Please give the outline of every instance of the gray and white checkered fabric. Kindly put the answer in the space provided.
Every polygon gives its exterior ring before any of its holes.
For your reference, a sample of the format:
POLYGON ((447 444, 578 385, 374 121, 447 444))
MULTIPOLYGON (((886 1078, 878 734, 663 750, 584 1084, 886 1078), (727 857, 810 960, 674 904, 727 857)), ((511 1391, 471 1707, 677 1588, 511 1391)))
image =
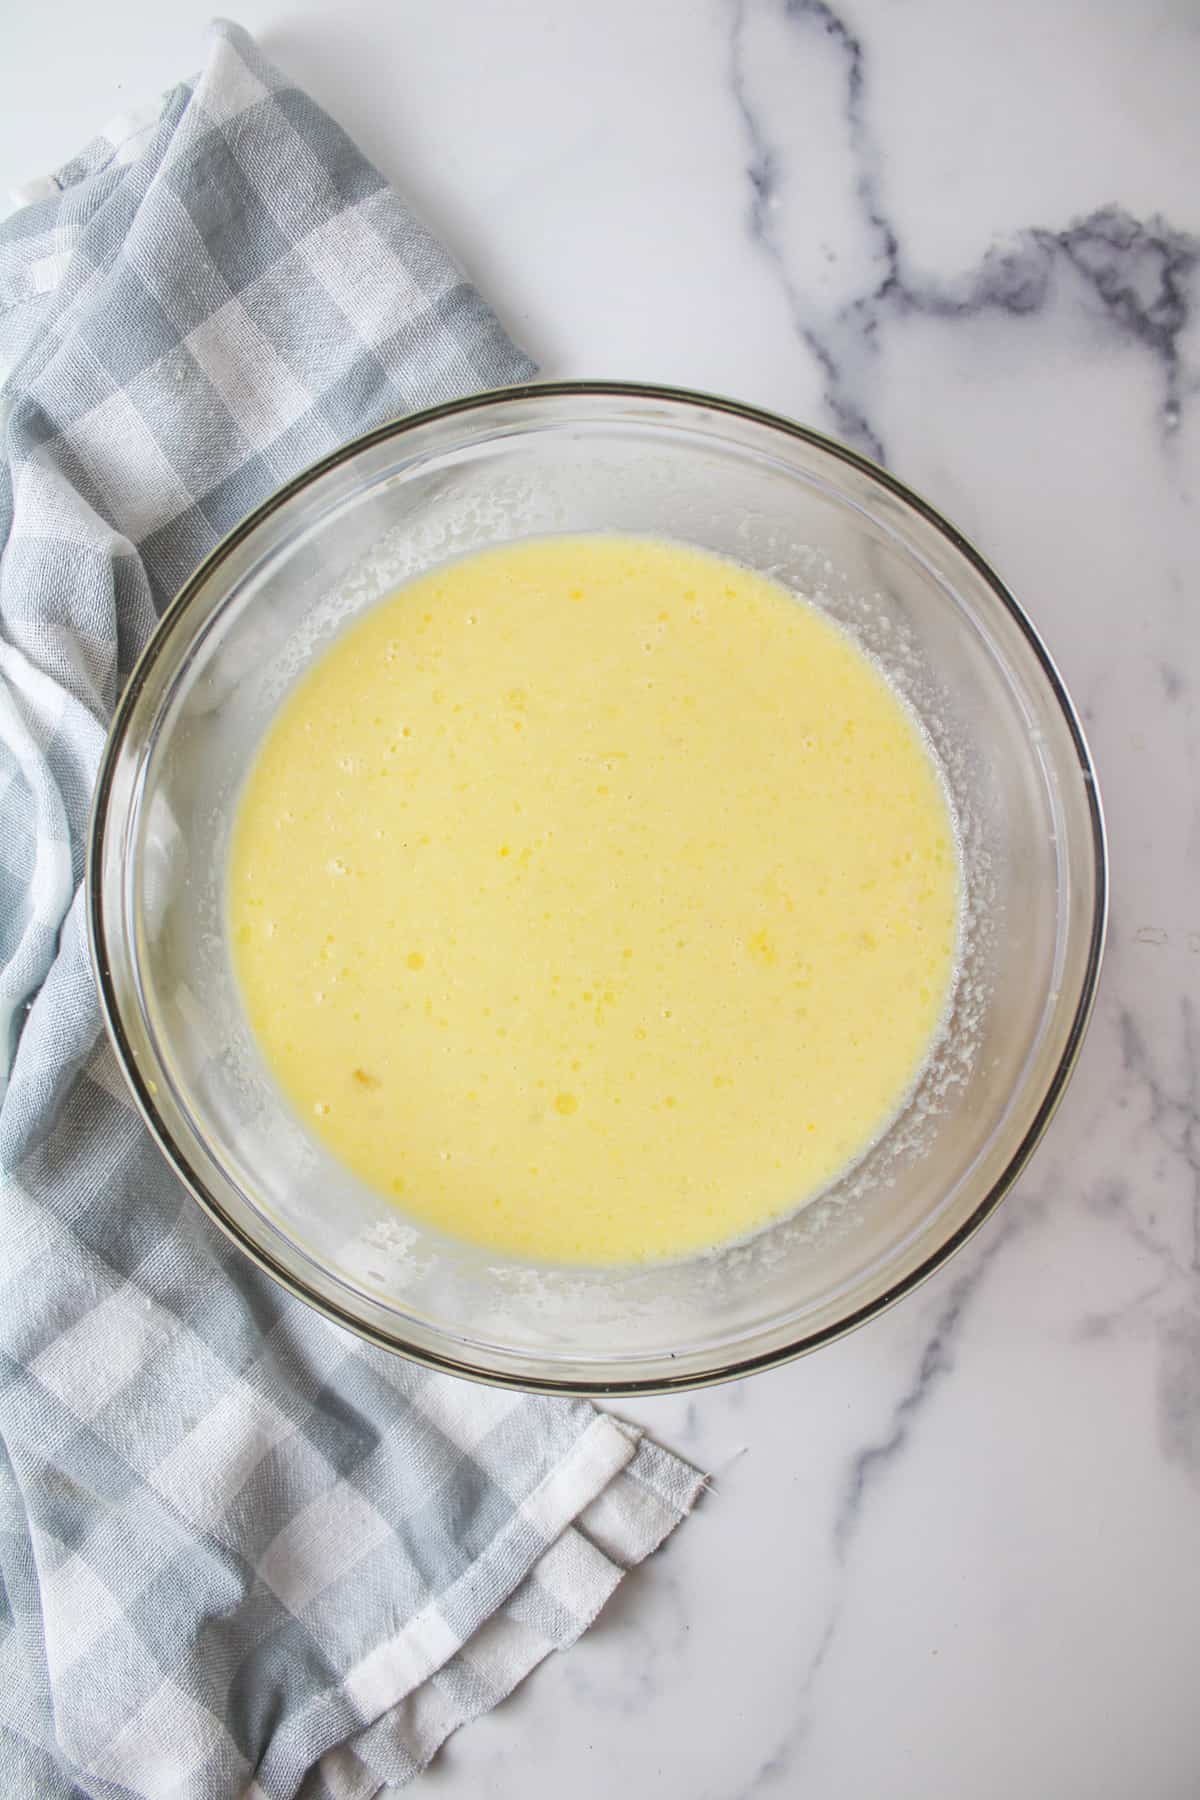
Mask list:
POLYGON ((363 1797, 413 1777, 455 1726, 489 1708, 550 1650, 572 1643, 619 1580, 691 1507, 697 1473, 590 1406, 495 1393, 430 1375, 361 1345, 291 1300, 227 1247, 178 1186, 131 1111, 100 1025, 86 954, 79 893, 88 805, 107 720, 124 677, 171 592, 231 524, 284 478, 352 433, 413 407, 531 372, 474 291, 342 132, 260 56, 241 30, 218 26, 204 75, 91 145, 0 229, 0 357, 6 370, 0 486, 0 1683, 0 1792, 13 1795, 363 1797))

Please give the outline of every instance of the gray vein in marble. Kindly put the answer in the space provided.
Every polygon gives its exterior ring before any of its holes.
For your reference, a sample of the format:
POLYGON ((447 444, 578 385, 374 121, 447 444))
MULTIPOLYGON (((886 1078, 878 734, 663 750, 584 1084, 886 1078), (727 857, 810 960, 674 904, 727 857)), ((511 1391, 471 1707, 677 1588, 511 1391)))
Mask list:
POLYGON ((1188 684, 1181 670, 1161 660, 1158 666, 1165 699, 1172 704, 1182 699, 1188 693, 1188 684))
POLYGON ((1119 1188, 1112 1208, 1135 1241, 1157 1258, 1163 1273, 1150 1302, 1154 1309, 1158 1357, 1156 1381, 1158 1436, 1164 1457, 1200 1487, 1200 1026, 1193 1001, 1186 993, 1180 996, 1180 1052, 1174 1079, 1165 1077, 1130 1011, 1121 1014, 1121 1045, 1124 1070, 1146 1097, 1147 1114, 1143 1127, 1156 1147, 1164 1178, 1173 1165, 1190 1198, 1191 1230, 1190 1255, 1182 1260, 1154 1227, 1155 1215, 1142 1219, 1129 1192, 1119 1188), (1170 1296, 1169 1309, 1162 1305, 1163 1292, 1170 1296))
POLYGON ((1178 994, 1173 1012, 1161 1008, 1152 1042, 1127 1006, 1115 1013, 1111 1028, 1122 1058, 1117 1082, 1101 1102, 1109 1115, 1126 1119, 1123 1136, 1105 1128, 1100 1116, 1083 1141, 1095 1144, 1106 1165, 1102 1174, 1081 1181, 1081 1201, 1089 1217, 1120 1232, 1150 1265, 1149 1280, 1117 1304, 1090 1310, 1078 1322, 1074 1336, 1078 1343, 1110 1338, 1117 1332, 1150 1333, 1156 1349, 1156 1403, 1159 1440, 1164 1459, 1200 1486, 1200 1019, 1189 993, 1178 994))
POLYGON ((953 1283, 925 1343, 910 1385, 895 1407, 888 1436, 858 1452, 847 1475, 834 1524, 833 1540, 839 1563, 844 1566, 852 1537, 858 1528, 869 1491, 887 1466, 907 1447, 916 1420, 937 1384, 954 1368, 954 1346, 966 1308, 977 1291, 991 1263, 1016 1232, 1024 1216, 1031 1217, 1034 1206, 1027 1196, 1022 1209, 1011 1208, 985 1241, 969 1269, 953 1283))
POLYGON ((1089 1312, 1080 1319, 1072 1334, 1075 1342, 1088 1343, 1109 1338, 1118 1323, 1123 1325, 1142 1316, 1151 1314, 1153 1308, 1168 1286, 1168 1279, 1163 1277, 1141 1290, 1115 1310, 1089 1312))
MULTIPOLYGON (((1200 1292, 1200 1031, 1193 1001, 1186 993, 1178 996, 1179 1058, 1171 1058, 1169 1015, 1160 1019, 1153 1049, 1129 1006, 1116 1009, 1110 1026, 1122 1059, 1116 1085, 1104 1099, 1088 1141, 1103 1145, 1105 1166, 1097 1176, 1082 1175, 1081 1191, 1084 1208, 1095 1218, 1115 1225, 1158 1269, 1154 1292, 1170 1287, 1175 1294, 1200 1292), (1105 1132, 1106 1117, 1126 1117, 1124 1153, 1120 1153, 1111 1130, 1105 1132), (1136 1184, 1122 1171, 1135 1166, 1142 1178, 1136 1184)), ((1159 948, 1167 936, 1156 928, 1140 927, 1133 941, 1159 948)), ((1091 1314, 1086 1327, 1095 1335, 1119 1314, 1091 1314)))
MULTIPOLYGON (((1043 1210, 1041 1201, 1027 1196, 1009 1201, 1006 1213, 988 1227, 985 1235, 967 1255, 968 1267, 953 1281, 925 1339, 910 1382, 895 1405, 885 1434, 856 1453, 844 1479, 832 1529, 832 1539, 838 1570, 844 1574, 852 1541, 860 1528, 871 1494, 912 1441, 920 1417, 944 1379, 955 1367, 955 1351, 969 1308, 1000 1252, 1043 1210)), ((809 1700, 837 1636, 845 1604, 844 1580, 835 1592, 822 1633, 798 1686, 795 1719, 768 1756, 759 1764, 743 1794, 758 1795, 789 1772, 809 1730, 809 1700)))
POLYGON ((593 1645, 612 1642, 620 1645, 619 1661, 611 1656, 601 1663, 594 1656, 564 1659, 558 1673, 571 1697, 597 1712, 629 1718, 653 1708, 673 1679, 691 1627, 691 1610, 677 1564, 662 1554, 650 1565, 639 1570, 637 1579, 619 1585, 588 1633, 593 1645))
MULTIPOLYGON (((747 171, 753 192, 749 218, 750 236, 771 263, 783 291, 795 330, 818 362, 825 376, 825 399, 839 430, 852 442, 865 444, 882 461, 884 452, 864 413, 850 400, 833 344, 813 320, 809 320, 804 296, 789 272, 787 259, 770 222, 770 208, 779 177, 777 158, 751 95, 746 75, 743 53, 747 0, 735 0, 732 13, 730 69, 731 89, 751 151, 747 171)), ((891 266, 897 252, 893 235, 877 212, 869 146, 862 113, 863 53, 857 40, 822 0, 802 0, 801 5, 787 7, 789 16, 806 15, 836 40, 846 56, 846 116, 852 147, 862 167, 859 182, 859 200, 868 218, 878 222, 881 252, 891 266)))
POLYGON ((1165 1458, 1200 1486, 1200 1308, 1184 1306, 1176 1309, 1159 1323, 1159 1363, 1157 1387, 1158 1431, 1165 1458))
MULTIPOLYGON (((1162 1276, 1154 1288, 1158 1291, 1180 1272, 1180 1266, 1169 1243, 1155 1230, 1156 1219, 1142 1220, 1134 1203, 1129 1183, 1117 1177, 1105 1177, 1088 1190, 1085 1196, 1085 1203, 1089 1211, 1099 1218, 1117 1222, 1128 1238, 1159 1265, 1162 1276)), ((1102 1321, 1112 1322, 1113 1314, 1089 1314, 1088 1329, 1091 1335, 1097 1335, 1102 1321)))
MULTIPOLYGON (((1124 1070, 1143 1088, 1149 1104, 1146 1128, 1162 1151, 1182 1164, 1190 1191, 1191 1219, 1190 1274, 1200 1276, 1200 1028, 1192 1000, 1186 993, 1179 996, 1180 1040, 1179 1076, 1173 1084, 1160 1075, 1133 1012, 1125 1008, 1120 1017, 1120 1040, 1124 1070)), ((1162 1252, 1170 1256, 1169 1247, 1162 1245, 1162 1252)))
POLYGON ((1141 220, 1116 205, 1103 205, 1060 229, 1034 227, 990 249, 980 263, 951 282, 919 278, 906 263, 900 235, 884 201, 883 158, 868 120, 868 58, 861 41, 827 0, 769 0, 797 30, 819 34, 836 48, 843 68, 843 115, 847 149, 854 173, 853 189, 878 279, 865 291, 824 313, 793 268, 771 213, 786 172, 748 74, 745 42, 752 0, 733 0, 729 53, 730 87, 749 149, 747 172, 752 194, 747 223, 751 239, 770 266, 783 292, 794 329, 823 372, 825 401, 838 432, 884 463, 887 449, 869 414, 863 380, 886 318, 917 314, 956 322, 996 310, 1018 319, 1044 311, 1062 273, 1073 272, 1089 300, 1118 334, 1138 344, 1155 360, 1162 381, 1161 422, 1168 433, 1179 426, 1184 401, 1200 384, 1200 373, 1186 366, 1181 345, 1192 316, 1194 278, 1200 266, 1200 240, 1156 215, 1141 220))

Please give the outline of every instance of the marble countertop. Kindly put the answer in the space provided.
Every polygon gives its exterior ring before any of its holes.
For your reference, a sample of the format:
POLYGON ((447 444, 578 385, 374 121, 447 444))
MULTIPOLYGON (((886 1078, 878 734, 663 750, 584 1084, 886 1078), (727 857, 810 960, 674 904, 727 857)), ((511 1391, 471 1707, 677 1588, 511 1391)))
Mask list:
MULTIPOLYGON (((580 1647, 541 1670, 515 1699, 455 1738, 420 1785, 434 1795, 609 1800, 614 1792, 689 1800, 759 1796, 1184 1800, 1200 1791, 1194 1688, 1200 1661, 1200 631, 1193 594, 1200 557, 1200 13, 1190 1, 994 0, 968 8, 948 0, 510 0, 246 2, 238 16, 420 205, 549 375, 635 377, 715 389, 791 414, 880 455, 978 541, 1026 604, 1080 704, 1100 770, 1111 835, 1114 895, 1109 953, 1095 1022, 1067 1100, 1023 1181, 969 1248, 902 1306, 814 1358, 741 1384, 625 1410, 717 1473, 713 1492, 666 1550, 629 1581, 580 1647)), ((205 5, 69 1, 9 19, 0 85, 0 179, 18 181, 62 160, 110 116, 198 65, 205 5)))

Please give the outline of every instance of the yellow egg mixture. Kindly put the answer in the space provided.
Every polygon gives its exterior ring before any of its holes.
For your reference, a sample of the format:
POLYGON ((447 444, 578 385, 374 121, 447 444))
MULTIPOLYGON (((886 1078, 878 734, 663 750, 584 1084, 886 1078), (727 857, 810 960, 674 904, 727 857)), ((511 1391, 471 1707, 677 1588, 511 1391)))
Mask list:
POLYGON ((447 564, 392 595, 341 636, 282 705, 250 774, 235 826, 229 877, 229 922, 245 1009, 268 1063, 291 1102, 329 1149, 406 1213, 444 1231, 526 1259, 607 1264, 681 1255, 743 1235, 816 1194, 877 1136, 912 1087, 946 1007, 959 936, 960 868, 951 814, 936 768, 905 707, 852 640, 813 607, 733 563, 666 541, 597 536, 535 539, 447 564))

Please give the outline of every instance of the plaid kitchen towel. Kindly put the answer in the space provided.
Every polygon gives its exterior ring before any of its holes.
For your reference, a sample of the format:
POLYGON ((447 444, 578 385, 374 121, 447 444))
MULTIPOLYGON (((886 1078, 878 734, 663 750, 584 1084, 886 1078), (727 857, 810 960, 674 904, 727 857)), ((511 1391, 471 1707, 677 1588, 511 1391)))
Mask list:
POLYGON ((176 1183, 132 1111, 101 1029, 85 948, 80 888, 88 805, 107 719, 129 667, 177 584, 238 517, 303 464, 388 415, 531 372, 473 290, 341 131, 258 54, 240 29, 217 25, 203 76, 97 140, 0 229, 0 355, 6 372, 0 469, 0 1593, 0 1792, 18 1795, 361 1797, 412 1778, 455 1726, 494 1705, 549 1651, 572 1643, 620 1579, 684 1516, 700 1485, 695 1471, 589 1405, 492 1392, 433 1375, 365 1347, 289 1298, 230 1249, 176 1183))

